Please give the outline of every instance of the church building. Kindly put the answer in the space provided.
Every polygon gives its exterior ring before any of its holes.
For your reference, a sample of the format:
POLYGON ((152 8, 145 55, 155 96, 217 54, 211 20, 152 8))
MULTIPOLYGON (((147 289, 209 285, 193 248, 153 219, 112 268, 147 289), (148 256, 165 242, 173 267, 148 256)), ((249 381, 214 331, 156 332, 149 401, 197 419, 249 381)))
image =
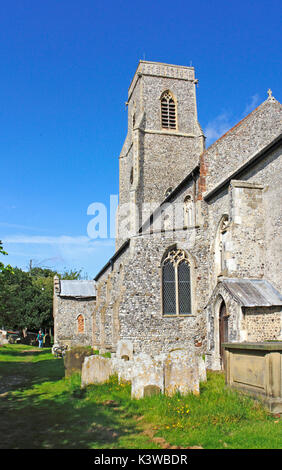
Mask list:
MULTIPOLYGON (((141 60, 127 91, 128 131, 119 159, 119 203, 116 227, 116 250, 112 257, 90 283, 84 303, 90 307, 92 321, 84 321, 76 309, 75 304, 69 317, 65 307, 59 308, 64 302, 54 302, 55 338, 56 343, 78 344, 80 336, 77 319, 90 329, 83 335, 91 338, 92 346, 102 352, 108 351, 115 352, 119 340, 126 340, 132 343, 134 352, 155 355, 177 349, 194 350, 205 357, 207 368, 222 369, 222 342, 259 342, 282 339, 281 208, 282 166, 281 149, 282 107, 269 90, 267 99, 252 112, 209 147, 205 149, 205 137, 197 117, 196 80, 194 68, 141 60), (62 319, 71 323, 69 336, 62 338, 58 333, 62 319)), ((60 288, 56 279, 53 299, 60 296, 60 288)))

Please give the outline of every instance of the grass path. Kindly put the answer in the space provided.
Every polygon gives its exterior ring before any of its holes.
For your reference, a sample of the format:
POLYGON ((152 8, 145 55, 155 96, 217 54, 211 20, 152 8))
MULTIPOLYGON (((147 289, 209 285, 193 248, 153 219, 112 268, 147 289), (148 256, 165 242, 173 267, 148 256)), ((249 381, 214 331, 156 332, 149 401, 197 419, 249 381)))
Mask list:
POLYGON ((0 347, 0 448, 5 449, 171 449, 179 448, 230 449, 282 449, 282 425, 279 416, 271 416, 262 405, 246 396, 225 388, 223 374, 210 374, 207 382, 201 385, 201 396, 188 395, 184 397, 177 395, 173 397, 157 396, 140 400, 130 400, 130 385, 120 384, 114 376, 108 384, 91 386, 81 390, 79 374, 66 379, 62 360, 54 358, 49 349, 38 350, 24 345, 9 345, 0 347))

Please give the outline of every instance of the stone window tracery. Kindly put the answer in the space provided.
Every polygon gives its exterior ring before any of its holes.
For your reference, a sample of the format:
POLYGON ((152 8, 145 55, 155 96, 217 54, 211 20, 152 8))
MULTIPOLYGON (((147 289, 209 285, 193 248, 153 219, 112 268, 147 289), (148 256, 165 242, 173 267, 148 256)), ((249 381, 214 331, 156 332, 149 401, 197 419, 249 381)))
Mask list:
POLYGON ((184 250, 178 249, 172 249, 167 254, 162 264, 162 295, 163 315, 187 315, 192 313, 191 284, 190 264, 187 255, 184 250))
POLYGON ((176 129, 176 106, 175 101, 170 91, 166 91, 162 94, 161 99, 161 122, 162 128, 169 129, 176 129))

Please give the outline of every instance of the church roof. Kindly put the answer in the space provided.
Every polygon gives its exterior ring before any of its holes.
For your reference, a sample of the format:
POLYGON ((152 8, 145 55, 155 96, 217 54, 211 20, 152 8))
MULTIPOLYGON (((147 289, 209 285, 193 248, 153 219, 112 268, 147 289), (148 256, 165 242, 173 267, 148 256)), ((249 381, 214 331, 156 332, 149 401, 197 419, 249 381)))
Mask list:
POLYGON ((94 280, 60 280, 60 296, 67 297, 81 298, 85 298, 96 297, 96 286, 94 280))
POLYGON ((234 171, 212 188, 209 192, 205 193, 203 197, 205 201, 209 201, 211 199, 215 196, 221 193, 222 191, 227 189, 232 179, 244 179, 244 174, 248 171, 261 160, 268 156, 272 152, 281 145, 282 139, 282 133, 281 133, 275 138, 267 145, 253 155, 242 164, 234 171))
POLYGON ((265 280, 259 279, 247 279, 230 278, 226 279, 222 279, 221 283, 240 304, 245 307, 259 307, 282 306, 282 295, 273 287, 271 283, 265 280))
POLYGON ((268 98, 259 105, 252 111, 239 121, 216 140, 206 149, 205 149, 204 153, 205 153, 209 152, 212 147, 215 147, 224 140, 231 135, 236 133, 239 130, 237 129, 242 127, 251 119, 257 114, 261 112, 267 107, 274 104, 275 108, 280 109, 281 109, 281 103, 272 96, 272 91, 270 95, 269 93, 270 89, 268 92, 268 98))

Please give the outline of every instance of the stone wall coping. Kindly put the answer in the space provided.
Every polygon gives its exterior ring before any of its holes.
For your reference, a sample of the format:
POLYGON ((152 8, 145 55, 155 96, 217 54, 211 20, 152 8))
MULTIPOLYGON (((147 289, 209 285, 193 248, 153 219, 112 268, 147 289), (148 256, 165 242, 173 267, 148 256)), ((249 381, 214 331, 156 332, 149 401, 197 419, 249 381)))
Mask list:
POLYGON ((134 130, 138 130, 144 133, 145 134, 152 134, 165 135, 181 137, 185 137, 194 138, 199 137, 195 134, 191 134, 180 132, 174 129, 163 130, 155 129, 144 129, 140 127, 135 127, 134 130))
POLYGON ((223 343, 223 347, 226 349, 238 349, 245 350, 243 349, 255 350, 274 351, 278 351, 282 350, 282 341, 272 341, 274 342, 269 342, 253 343, 249 342, 233 343, 223 343))
POLYGON ((264 189, 264 185, 262 184, 257 183, 249 181, 235 180, 234 179, 230 181, 231 186, 235 188, 237 187, 241 188, 258 189, 264 189))

